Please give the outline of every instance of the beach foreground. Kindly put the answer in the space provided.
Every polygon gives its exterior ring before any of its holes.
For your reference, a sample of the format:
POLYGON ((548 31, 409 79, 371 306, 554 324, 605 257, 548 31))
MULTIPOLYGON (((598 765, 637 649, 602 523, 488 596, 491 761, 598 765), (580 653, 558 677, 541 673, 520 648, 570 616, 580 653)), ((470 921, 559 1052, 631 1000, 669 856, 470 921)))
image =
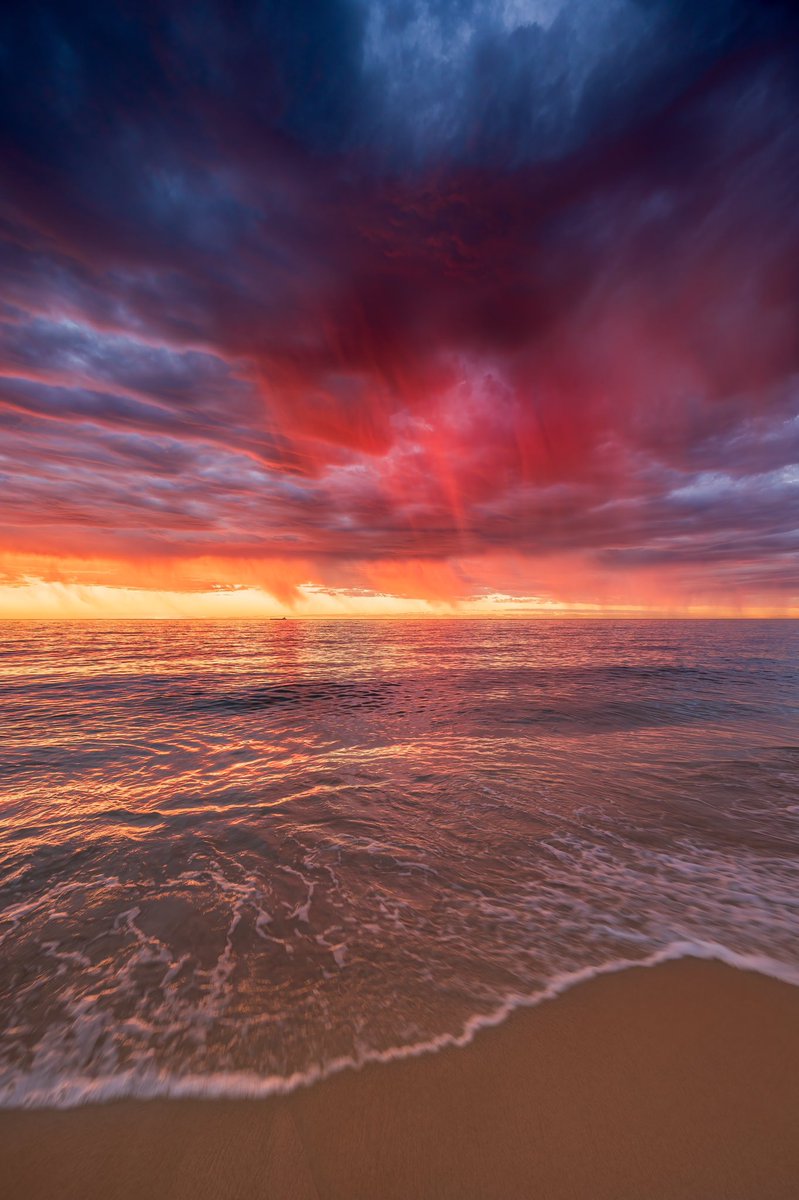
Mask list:
POLYGON ((799 988, 713 962, 685 960, 597 978, 477 1036, 468 1047, 342 1073, 314 1086, 267 1100, 127 1101, 67 1110, 10 1110, 0 1113, 0 1178, 8 1200, 114 1200, 258 1198, 265 1200, 434 1198, 628 1200, 789 1200, 799 1194, 799 988))

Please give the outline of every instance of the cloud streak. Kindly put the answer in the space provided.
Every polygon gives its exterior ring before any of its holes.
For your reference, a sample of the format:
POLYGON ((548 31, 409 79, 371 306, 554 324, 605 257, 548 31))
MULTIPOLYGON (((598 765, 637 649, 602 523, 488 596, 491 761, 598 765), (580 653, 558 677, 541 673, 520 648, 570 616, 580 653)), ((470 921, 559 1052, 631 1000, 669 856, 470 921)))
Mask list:
POLYGON ((286 4, 122 5, 90 13, 62 3, 8 6, 3 34, 7 63, 0 145, 7 168, 0 198, 0 483, 0 553, 10 585, 33 577, 125 588, 259 587, 296 606, 314 595, 357 597, 373 593, 437 604, 500 593, 558 603, 656 606, 724 601, 783 611, 799 604, 799 321, 797 22, 789 5, 711 4, 514 0, 506 4, 338 1, 298 11, 286 4))

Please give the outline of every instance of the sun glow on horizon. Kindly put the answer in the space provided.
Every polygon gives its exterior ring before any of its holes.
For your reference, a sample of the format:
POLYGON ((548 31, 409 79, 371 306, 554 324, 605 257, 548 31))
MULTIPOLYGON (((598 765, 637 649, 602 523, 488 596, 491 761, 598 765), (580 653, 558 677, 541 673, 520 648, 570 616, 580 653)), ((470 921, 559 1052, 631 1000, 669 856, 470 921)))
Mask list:
POLYGON ((46 620, 221 620, 414 618, 418 619, 465 618, 634 618, 657 617, 734 618, 799 618, 799 605, 789 604, 779 608, 773 605, 690 603, 653 604, 570 602, 545 597, 515 596, 498 592, 444 601, 373 592, 363 589, 329 589, 310 583, 299 586, 291 604, 280 600, 263 588, 254 586, 224 586, 202 591, 185 591, 36 580, 0 585, 0 621, 46 620))

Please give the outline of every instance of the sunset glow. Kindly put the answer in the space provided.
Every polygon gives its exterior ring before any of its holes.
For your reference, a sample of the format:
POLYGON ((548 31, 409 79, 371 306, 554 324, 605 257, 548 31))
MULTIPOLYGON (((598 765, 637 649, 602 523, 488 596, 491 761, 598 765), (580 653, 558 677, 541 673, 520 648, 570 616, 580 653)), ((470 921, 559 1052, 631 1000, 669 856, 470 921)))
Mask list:
POLYGON ((4 84, 0 337, 0 616, 13 618, 682 613, 796 616, 799 502, 796 311, 799 222, 788 184, 799 167, 791 20, 782 6, 646 6, 623 0, 610 6, 575 3, 446 6, 320 5, 306 27, 266 5, 251 36, 225 28, 225 6, 91 13, 70 21, 57 5, 41 24, 23 7, 9 24, 20 45, 4 84))
POLYGON ((656 1200, 799 1195, 799 434, 799 5, 777 0, 7 0, 0 7, 0 1176, 11 1200, 306 1200, 656 1200))

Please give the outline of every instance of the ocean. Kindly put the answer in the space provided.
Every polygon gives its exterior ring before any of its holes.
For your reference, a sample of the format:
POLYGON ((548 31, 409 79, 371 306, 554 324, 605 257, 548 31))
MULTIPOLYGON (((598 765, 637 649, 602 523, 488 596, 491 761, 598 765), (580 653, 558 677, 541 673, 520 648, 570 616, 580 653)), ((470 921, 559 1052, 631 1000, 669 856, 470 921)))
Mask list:
POLYGON ((125 1095, 258 1095, 290 1088, 347 1066, 467 1041, 477 1029, 593 974, 685 955, 718 958, 799 984, 799 623, 784 621, 290 621, 240 622, 6 623, 0 650, 0 1105, 66 1105, 125 1095))

